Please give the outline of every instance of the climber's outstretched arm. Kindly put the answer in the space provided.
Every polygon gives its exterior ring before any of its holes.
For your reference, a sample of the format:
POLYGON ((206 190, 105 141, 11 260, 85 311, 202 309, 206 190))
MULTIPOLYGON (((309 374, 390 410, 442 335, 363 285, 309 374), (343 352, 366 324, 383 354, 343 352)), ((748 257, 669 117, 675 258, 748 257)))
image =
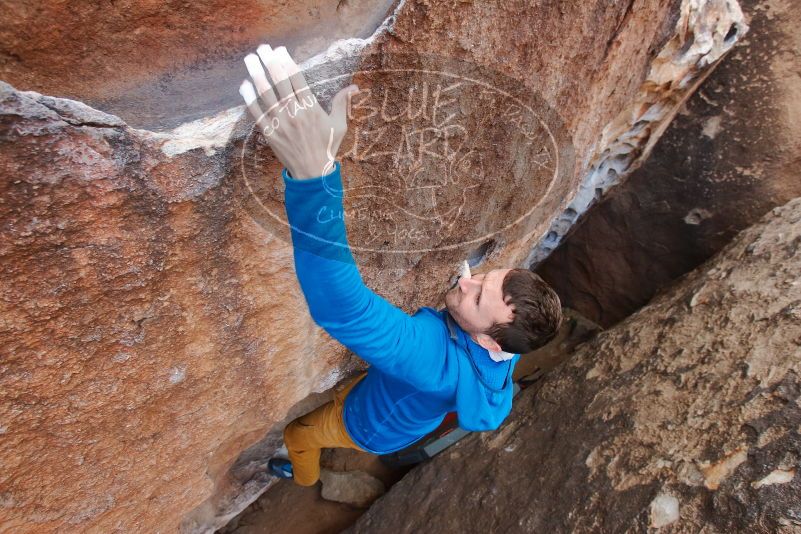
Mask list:
POLYGON ((354 86, 346 87, 334 97, 330 116, 324 111, 308 89, 302 74, 283 47, 273 50, 262 44, 258 53, 276 84, 277 97, 270 86, 257 56, 249 55, 245 61, 258 91, 258 98, 250 82, 243 83, 241 93, 271 147, 285 167, 283 174, 287 215, 292 237, 296 272, 313 319, 332 336, 371 364, 394 376, 422 387, 436 375, 436 362, 430 361, 424 348, 434 346, 440 339, 444 348, 445 339, 441 323, 424 312, 410 316, 366 287, 361 278, 348 244, 344 219, 341 165, 336 159, 336 153, 347 129, 346 106, 348 97, 358 89, 354 86))
POLYGON ((435 379, 437 365, 435 360, 428 360, 425 355, 439 340, 444 347, 445 340, 443 330, 430 314, 422 313, 410 316, 369 289, 363 282, 348 245, 342 209, 340 162, 335 162, 335 169, 331 174, 309 180, 293 180, 284 173, 286 208, 292 234, 296 273, 315 322, 325 329, 329 334, 362 358, 383 371, 422 388, 435 379))

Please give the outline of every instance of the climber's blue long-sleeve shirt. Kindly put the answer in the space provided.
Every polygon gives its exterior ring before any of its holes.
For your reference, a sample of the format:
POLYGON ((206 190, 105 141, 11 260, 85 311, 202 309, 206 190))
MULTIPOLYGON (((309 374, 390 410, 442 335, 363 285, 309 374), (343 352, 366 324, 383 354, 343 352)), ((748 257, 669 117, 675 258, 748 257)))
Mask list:
POLYGON ((367 375, 351 391, 345 400, 344 419, 346 430, 357 445, 370 452, 384 454, 402 449, 436 428, 448 412, 457 411, 460 426, 468 431, 496 429, 509 413, 512 401, 512 371, 520 355, 504 362, 493 362, 486 350, 472 340, 445 311, 422 307, 412 317, 364 286, 348 245, 344 220, 341 168, 337 160, 334 171, 325 176, 303 180, 292 179, 283 169, 286 208, 293 243, 296 273, 313 319, 332 336, 371 365, 367 375))

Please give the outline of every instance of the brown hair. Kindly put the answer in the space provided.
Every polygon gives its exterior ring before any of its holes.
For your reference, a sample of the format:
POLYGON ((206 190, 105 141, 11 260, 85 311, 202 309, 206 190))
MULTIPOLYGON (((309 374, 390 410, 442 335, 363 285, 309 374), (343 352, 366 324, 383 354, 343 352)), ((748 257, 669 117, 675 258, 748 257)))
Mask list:
POLYGON ((517 268, 508 272, 502 283, 503 300, 513 308, 513 320, 507 323, 496 323, 485 332, 497 342, 506 353, 523 354, 541 347, 554 338, 562 321, 561 303, 555 291, 535 273, 527 269, 517 268))

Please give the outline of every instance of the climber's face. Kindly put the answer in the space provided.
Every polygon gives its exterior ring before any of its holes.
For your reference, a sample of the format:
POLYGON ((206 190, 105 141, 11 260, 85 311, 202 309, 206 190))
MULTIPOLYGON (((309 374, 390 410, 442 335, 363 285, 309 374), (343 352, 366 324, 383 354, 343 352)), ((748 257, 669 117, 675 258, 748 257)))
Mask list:
POLYGON ((503 297, 502 284, 505 276, 512 269, 495 269, 487 273, 461 277, 453 288, 446 293, 445 302, 448 311, 462 329, 469 333, 474 340, 488 350, 501 351, 500 346, 487 335, 483 333, 495 323, 504 323, 512 321, 514 308, 506 303, 503 297))

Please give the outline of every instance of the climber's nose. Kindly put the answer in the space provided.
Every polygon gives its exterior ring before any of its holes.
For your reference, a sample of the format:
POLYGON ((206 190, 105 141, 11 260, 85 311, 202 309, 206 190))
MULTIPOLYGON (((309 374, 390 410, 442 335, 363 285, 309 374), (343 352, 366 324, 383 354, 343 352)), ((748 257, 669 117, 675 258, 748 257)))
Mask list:
POLYGON ((458 283, 462 291, 466 293, 470 292, 474 290, 476 286, 480 286, 481 284, 480 282, 470 277, 461 277, 458 283))

